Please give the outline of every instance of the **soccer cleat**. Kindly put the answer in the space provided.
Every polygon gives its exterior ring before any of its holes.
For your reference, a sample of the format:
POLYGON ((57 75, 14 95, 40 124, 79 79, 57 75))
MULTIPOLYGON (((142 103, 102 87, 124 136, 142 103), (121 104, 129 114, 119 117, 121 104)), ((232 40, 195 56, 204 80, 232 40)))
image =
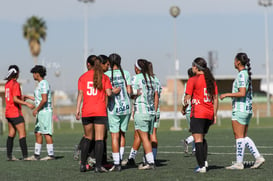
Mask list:
POLYGON ((155 169, 155 164, 153 163, 147 164, 149 163, 145 164, 143 164, 143 163, 139 165, 138 168, 140 170, 148 170, 155 169))
POLYGON ((119 165, 113 165, 111 169, 109 169, 110 172, 117 171, 121 171, 121 166, 119 165))
POLYGON ((201 169, 199 166, 195 168, 194 172, 197 173, 206 173, 207 171, 205 166, 204 165, 201 169))
POLYGON ((77 161, 78 159, 79 161, 80 150, 78 145, 75 145, 75 149, 73 153, 73 159, 77 161))
POLYGON ((250 168, 255 169, 256 169, 260 167, 264 164, 265 160, 263 156, 258 156, 260 157, 257 157, 255 162, 253 166, 250 168))
POLYGON ((87 163, 92 167, 96 164, 96 159, 89 156, 87 159, 87 163))
POLYGON ((87 170, 86 165, 82 164, 80 166, 80 172, 86 172, 87 170))
POLYGON ((20 159, 18 159, 14 156, 10 156, 12 157, 8 157, 7 160, 8 161, 18 161, 20 159))
POLYGON ((108 172, 105 168, 101 166, 102 167, 95 167, 95 172, 98 173, 103 173, 108 172))
POLYGON ((48 156, 50 155, 47 156, 40 159, 40 160, 44 161, 51 160, 55 160, 55 156, 51 155, 53 156, 48 156))
POLYGON ((228 167, 226 167, 226 169, 231 170, 243 170, 244 168, 244 167, 243 163, 238 163, 238 162, 228 167))
POLYGON ((24 159, 24 160, 29 161, 35 161, 40 160, 40 156, 36 155, 32 155, 32 156, 25 158, 24 159))
POLYGON ((126 159, 121 162, 122 167, 123 166, 132 167, 136 167, 136 164, 134 159, 132 158, 128 159, 126 159))
POLYGON ((188 144, 186 140, 183 140, 181 141, 184 147, 184 153, 187 154, 188 152, 188 144))

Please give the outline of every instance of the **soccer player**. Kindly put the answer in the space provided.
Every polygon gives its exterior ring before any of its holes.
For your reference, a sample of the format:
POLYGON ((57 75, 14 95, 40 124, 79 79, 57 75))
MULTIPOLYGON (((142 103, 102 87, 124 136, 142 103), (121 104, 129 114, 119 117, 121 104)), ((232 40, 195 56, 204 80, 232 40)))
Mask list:
POLYGON ((114 166, 108 171, 121 171, 121 167, 120 162, 123 157, 125 146, 125 134, 128 128, 128 124, 130 119, 131 113, 131 104, 129 96, 132 91, 131 82, 131 78, 129 72, 122 69, 121 64, 121 58, 118 54, 114 53, 109 56, 111 64, 111 69, 105 73, 110 79, 111 83, 113 87, 120 87, 121 89, 120 93, 114 96, 108 98, 108 108, 107 108, 109 124, 109 130, 111 134, 112 140, 112 155, 114 162, 114 166))
POLYGON ((34 106, 34 105, 24 101, 24 95, 22 95, 20 85, 17 81, 19 77, 19 67, 16 65, 10 65, 8 69, 8 73, 6 77, 5 78, 7 81, 5 85, 5 97, 6 105, 5 116, 8 122, 8 126, 9 132, 6 144, 7 152, 7 160, 10 161, 18 160, 16 157, 12 156, 13 146, 14 139, 16 135, 17 130, 18 131, 19 137, 19 144, 22 152, 23 160, 28 160, 28 150, 26 140, 25 122, 21 109, 21 105, 25 105, 33 110, 34 106))
POLYGON ((249 123, 253 113, 252 108, 252 90, 251 71, 250 60, 246 53, 238 53, 235 58, 234 62, 234 66, 239 72, 236 78, 233 83, 232 93, 226 93, 221 95, 220 98, 221 100, 227 97, 232 97, 232 124, 235 140, 236 138, 236 163, 226 168, 227 169, 236 170, 240 170, 244 169, 243 161, 245 146, 247 147, 256 160, 254 164, 251 168, 259 168, 265 161, 264 157, 260 154, 255 144, 251 138, 247 136, 247 132, 249 123))
MULTIPOLYGON (((187 83, 185 83, 184 88, 184 96, 182 98, 182 104, 183 106, 181 112, 184 115, 186 115, 186 119, 188 124, 189 129, 190 127, 190 119, 191 109, 191 105, 189 102, 187 106, 184 106, 184 99, 187 83)), ((194 139, 192 135, 191 135, 186 138, 187 139, 182 140, 182 141, 184 145, 184 153, 188 154, 188 146, 191 142, 192 144, 192 155, 195 155, 195 148, 194 139)), ((188 71, 188 77, 190 78, 194 76, 195 75, 192 70, 192 68, 189 68, 188 71)), ((190 128, 189 131, 190 133, 190 128)))
POLYGON ((158 92, 154 78, 149 75, 149 70, 147 60, 142 59, 138 59, 135 64, 135 69, 136 75, 132 79, 132 84, 133 94, 137 96, 137 92, 141 91, 141 94, 135 98, 134 107, 134 117, 135 129, 139 136, 143 145, 145 155, 146 163, 139 165, 139 169, 153 169, 155 168, 153 152, 152 151, 152 146, 150 140, 150 136, 153 132, 155 117, 158 106, 158 92))
POLYGON ((52 118, 53 112, 52 108, 51 91, 50 86, 47 80, 43 79, 45 78, 47 72, 45 67, 41 65, 36 65, 30 71, 33 75, 34 80, 39 82, 34 92, 34 97, 32 96, 28 96, 26 97, 34 101, 35 101, 35 108, 32 113, 34 117, 36 117, 35 131, 35 135, 36 139, 34 155, 30 157, 30 159, 35 160, 53 160, 55 159, 54 155, 54 151, 52 135, 52 118), (40 159, 40 155, 43 141, 43 135, 44 137, 46 142, 47 152, 48 156, 45 157, 40 159))
POLYGON ((204 173, 208 170, 205 165, 205 161, 207 160, 207 152, 208 146, 205 137, 209 129, 210 125, 214 124, 216 123, 218 106, 218 91, 216 83, 214 78, 207 65, 206 61, 202 58, 198 57, 193 61, 192 66, 193 73, 197 74, 192 77, 187 81, 186 94, 184 100, 184 105, 187 105, 188 102, 191 101, 191 114, 190 129, 194 138, 195 142, 196 149, 196 153, 195 155, 197 160, 198 166, 195 170, 196 173, 204 173))
POLYGON ((95 153, 96 163, 95 172, 108 172, 102 165, 102 161, 104 144, 105 127, 108 121, 106 109, 106 95, 111 97, 112 93, 116 94, 120 92, 120 88, 112 88, 109 78, 104 74, 99 62, 95 57, 89 56, 87 59, 87 63, 90 69, 79 78, 78 83, 78 94, 77 98, 76 119, 80 120, 81 117, 84 130, 84 137, 85 137, 81 146, 81 160, 80 171, 85 173, 86 169, 86 163, 91 140, 95 139, 95 153), (81 102, 82 104, 82 110, 81 107, 81 102))

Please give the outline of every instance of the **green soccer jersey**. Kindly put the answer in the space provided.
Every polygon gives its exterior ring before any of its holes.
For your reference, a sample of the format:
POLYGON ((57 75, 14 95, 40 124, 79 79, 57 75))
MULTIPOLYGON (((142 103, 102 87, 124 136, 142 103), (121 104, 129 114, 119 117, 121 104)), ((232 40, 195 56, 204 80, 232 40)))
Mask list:
POLYGON ((44 106, 40 111, 52 111, 51 95, 51 91, 50 86, 47 80, 43 80, 39 82, 37 87, 36 88, 34 92, 35 102, 35 106, 37 107, 40 103, 42 99, 42 94, 47 94, 47 101, 44 106))
POLYGON ((233 83, 233 87, 232 92, 233 93, 239 92, 239 88, 241 88, 245 87, 246 89, 246 95, 245 97, 235 98, 232 99, 232 104, 233 112, 252 113, 252 87, 250 84, 248 72, 245 68, 244 70, 240 71, 233 83))
POLYGON ((155 115, 154 99, 155 91, 157 91, 156 86, 155 80, 151 77, 151 82, 149 79, 147 73, 146 76, 145 74, 148 85, 147 85, 144 77, 142 73, 133 76, 132 81, 132 88, 134 93, 137 89, 141 90, 141 95, 138 96, 135 100, 134 105, 134 109, 135 113, 142 114, 150 114, 155 115))
POLYGON ((160 97, 162 90, 162 88, 160 80, 155 76, 154 75, 154 80, 156 85, 156 89, 158 93, 159 101, 157 113, 160 113, 160 97))
MULTIPOLYGON (((125 82, 125 81, 120 70, 113 70, 113 79, 112 76, 112 71, 107 71, 105 74, 109 77, 113 87, 120 87, 121 89, 120 93, 116 95, 109 97, 108 102, 108 114, 117 115, 126 115, 131 113, 131 104, 130 99, 127 92, 127 88, 125 82)), ((123 70, 127 85, 131 85, 131 80, 130 73, 127 71, 123 70)))
MULTIPOLYGON (((189 103, 185 111, 186 114, 190 114, 191 112, 191 103, 189 103)), ((184 94, 182 100, 182 105, 184 101, 184 98, 186 94, 185 92, 186 92, 187 83, 185 83, 184 86, 184 94)))

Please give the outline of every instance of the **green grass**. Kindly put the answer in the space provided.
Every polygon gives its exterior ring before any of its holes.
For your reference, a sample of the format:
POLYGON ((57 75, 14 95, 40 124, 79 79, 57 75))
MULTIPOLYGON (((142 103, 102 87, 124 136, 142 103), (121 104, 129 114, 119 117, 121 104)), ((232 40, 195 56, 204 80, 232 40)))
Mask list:
MULTIPOLYGON (((70 124, 66 123, 61 123, 61 129, 57 129, 57 125, 55 125, 54 140, 55 154, 59 159, 52 161, 18 161, 10 162, 6 161, 6 155, 5 144, 7 136, 6 132, 0 136, 0 181, 27 180, 27 181, 38 180, 125 180, 203 180, 246 180, 250 181, 263 180, 272 180, 272 169, 273 165, 271 162, 273 154, 272 138, 273 136, 273 124, 272 119, 266 118, 260 120, 260 124, 256 126, 256 120, 253 119, 249 129, 248 136, 252 138, 257 145, 260 152, 264 155, 266 162, 260 169, 253 170, 248 168, 241 171, 235 171, 225 170, 224 167, 230 165, 235 159, 235 153, 233 133, 231 127, 230 119, 221 119, 221 126, 216 125, 212 126, 207 137, 209 148, 209 154, 208 158, 209 166, 209 171, 205 174, 195 174, 193 170, 197 164, 195 157, 184 154, 180 140, 189 135, 186 126, 186 120, 181 120, 181 127, 184 127, 183 131, 169 131, 173 124, 173 121, 162 120, 158 133, 159 146, 157 159, 158 158, 160 165, 154 170, 148 170, 142 171, 135 168, 125 169, 120 172, 97 174, 92 171, 84 173, 79 173, 79 165, 78 161, 74 161, 72 157, 74 145, 78 143, 83 133, 81 124, 75 124, 74 130, 70 129, 70 124)), ((127 143, 125 157, 128 156, 133 140, 133 121, 130 124, 126 139, 127 143)), ((34 140, 34 134, 29 130, 27 140, 29 148, 29 155, 33 154, 34 140)), ((14 155, 19 158, 21 154, 18 144, 18 135, 14 142, 14 155)), ((141 162, 141 158, 143 154, 142 147, 137 155, 137 163, 141 162)), ((245 160, 250 161, 254 160, 246 148, 246 153, 245 160)), ((111 155, 111 139, 109 135, 108 146, 108 155, 111 155)), ((46 156, 46 151, 45 144, 43 144, 42 152, 42 156, 46 156)), ((33 128, 32 123, 29 128, 33 128)))

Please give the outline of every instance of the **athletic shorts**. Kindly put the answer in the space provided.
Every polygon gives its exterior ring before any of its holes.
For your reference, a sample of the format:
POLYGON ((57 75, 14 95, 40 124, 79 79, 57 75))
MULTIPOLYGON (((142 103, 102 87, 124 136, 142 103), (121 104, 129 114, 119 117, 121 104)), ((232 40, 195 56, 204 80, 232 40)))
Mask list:
POLYGON ((210 125, 212 125, 213 121, 208 119, 199 118, 191 117, 190 125, 190 129, 192 133, 193 134, 197 133, 202 134, 207 134, 207 133, 209 129, 210 125))
POLYGON ((102 124, 106 126, 108 125, 108 120, 107 116, 96 116, 92 117, 82 117, 82 123, 83 125, 94 124, 102 124))
POLYGON ((134 120, 135 130, 141 130, 143 132, 148 132, 150 134, 154 133, 153 132, 155 115, 147 114, 138 114, 140 113, 136 114, 135 112, 134 116, 134 120))
POLYGON ((6 118, 8 122, 12 124, 14 128, 17 124, 18 124, 26 122, 25 121, 23 117, 24 116, 18 116, 20 117, 12 118, 6 118))
POLYGON ((51 111, 41 111, 39 112, 38 113, 36 119, 35 129, 35 133, 47 134, 52 135, 53 125, 52 121, 53 119, 52 120, 53 112, 51 111))
POLYGON ((117 133, 121 130, 122 132, 126 132, 128 129, 128 125, 131 115, 132 114, 122 115, 112 115, 108 114, 109 127, 109 131, 112 133, 117 133))
POLYGON ((160 124, 160 113, 157 113, 155 117, 156 119, 156 121, 154 123, 154 128, 158 128, 160 124))
POLYGON ((241 124, 244 125, 248 125, 252 117, 252 113, 247 113, 239 112, 235 111, 237 112, 232 112, 232 120, 235 121, 235 120, 241 124))

